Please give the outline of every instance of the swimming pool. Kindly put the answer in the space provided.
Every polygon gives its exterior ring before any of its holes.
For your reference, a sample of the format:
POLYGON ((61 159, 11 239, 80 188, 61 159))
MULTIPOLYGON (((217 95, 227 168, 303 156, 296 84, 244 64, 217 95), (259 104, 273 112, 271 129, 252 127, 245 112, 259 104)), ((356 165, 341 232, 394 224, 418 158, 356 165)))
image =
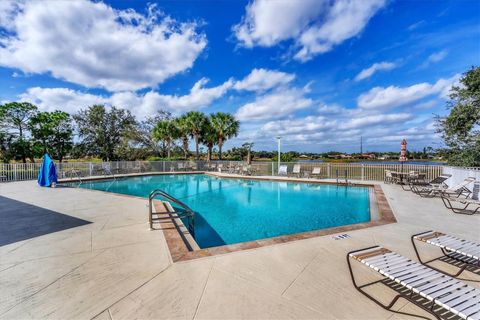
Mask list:
POLYGON ((196 212, 195 225, 195 239, 200 248, 206 248, 310 231, 359 223, 370 221, 370 193, 368 187, 359 187, 260 180, 220 178, 202 174, 194 174, 176 175, 172 174, 131 177, 114 180, 87 181, 80 184, 80 188, 99 190, 148 198, 150 192, 158 188, 181 200, 196 212))

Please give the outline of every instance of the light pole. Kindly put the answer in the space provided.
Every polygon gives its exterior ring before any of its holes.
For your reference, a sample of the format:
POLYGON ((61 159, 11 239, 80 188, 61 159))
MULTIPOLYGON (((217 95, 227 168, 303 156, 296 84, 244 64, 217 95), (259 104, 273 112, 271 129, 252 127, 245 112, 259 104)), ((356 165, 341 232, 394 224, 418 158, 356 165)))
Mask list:
POLYGON ((281 136, 277 136, 276 138, 278 142, 278 161, 277 174, 279 174, 279 171, 281 159, 281 136))

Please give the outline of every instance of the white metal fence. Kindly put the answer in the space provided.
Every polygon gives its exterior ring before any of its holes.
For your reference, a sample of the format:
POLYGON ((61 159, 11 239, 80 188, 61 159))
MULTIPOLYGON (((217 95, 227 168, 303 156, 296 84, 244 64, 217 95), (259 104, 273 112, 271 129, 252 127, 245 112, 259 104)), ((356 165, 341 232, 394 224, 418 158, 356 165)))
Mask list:
MULTIPOLYGON (((114 162, 70 162, 56 163, 58 178, 98 176, 109 172, 115 175, 119 174, 138 173, 183 171, 218 171, 236 173, 246 173, 256 175, 278 175, 278 162, 254 162, 246 169, 246 162, 236 161, 214 161, 210 162, 204 161, 116 161, 114 162)), ((287 166, 288 173, 292 173, 294 165, 300 165, 300 176, 305 176, 312 172, 315 167, 321 169, 318 177, 334 179, 338 178, 343 179, 347 178, 357 180, 383 181, 385 176, 385 170, 410 172, 415 171, 426 174, 426 179, 432 179, 444 172, 448 174, 448 170, 458 172, 459 178, 454 181, 461 180, 464 175, 475 176, 480 179, 479 173, 480 168, 469 169, 468 173, 463 173, 462 169, 433 165, 412 165, 406 163, 403 167, 399 164, 374 164, 340 163, 298 162, 282 162, 281 165, 287 166), (477 175, 471 175, 473 171, 477 175)), ((38 174, 41 163, 16 163, 14 164, 0 164, 0 181, 5 182, 12 181, 33 180, 37 179, 38 174)))

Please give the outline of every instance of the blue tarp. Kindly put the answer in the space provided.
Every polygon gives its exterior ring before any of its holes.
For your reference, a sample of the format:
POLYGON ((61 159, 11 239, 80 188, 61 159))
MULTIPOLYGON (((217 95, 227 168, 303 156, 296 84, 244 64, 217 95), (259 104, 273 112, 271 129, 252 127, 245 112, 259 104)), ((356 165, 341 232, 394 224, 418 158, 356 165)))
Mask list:
POLYGON ((56 170, 53 160, 50 158, 48 154, 44 154, 43 161, 39 172, 38 179, 38 184, 41 186, 51 187, 52 183, 57 183, 57 179, 56 170))

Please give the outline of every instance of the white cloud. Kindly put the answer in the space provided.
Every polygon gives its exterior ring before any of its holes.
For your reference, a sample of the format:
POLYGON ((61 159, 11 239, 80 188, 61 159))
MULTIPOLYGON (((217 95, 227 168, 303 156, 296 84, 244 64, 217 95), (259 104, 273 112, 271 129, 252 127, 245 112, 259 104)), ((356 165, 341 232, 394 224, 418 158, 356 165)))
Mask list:
POLYGON ((285 86, 295 79, 295 75, 283 72, 273 70, 261 69, 253 69, 249 75, 242 80, 235 83, 234 88, 238 90, 244 90, 260 92, 264 91, 281 86, 285 86))
POLYGON ((361 117, 357 117, 349 120, 343 123, 339 127, 339 129, 352 129, 365 127, 370 126, 379 125, 383 125, 383 126, 395 123, 403 122, 412 119, 412 115, 405 113, 399 113, 395 114, 385 114, 369 115, 361 117))
POLYGON ((234 81, 229 80, 219 86, 208 88, 203 87, 209 81, 205 78, 200 79, 202 80, 197 81, 190 91, 188 95, 179 96, 169 95, 163 95, 153 92, 150 93, 155 96, 160 105, 165 105, 166 108, 177 111, 189 111, 193 109, 200 109, 209 106, 212 102, 221 97, 232 87, 234 81))
POLYGON ((324 22, 313 26, 302 33, 300 37, 299 44, 301 48, 295 55, 294 58, 301 61, 305 61, 310 60, 315 55, 330 51, 336 45, 359 34, 364 28, 373 15, 386 4, 384 0, 366 0, 362 1, 346 0, 340 0, 335 2, 329 11, 324 22))
POLYGON ((428 56, 427 58, 420 67, 422 70, 422 68, 426 68, 432 64, 442 61, 448 54, 448 51, 446 50, 440 50, 442 51, 435 52, 428 56))
POLYGON ((18 11, 21 3, 19 2, 12 1, 6 0, 2 0, 4 1, 0 1, 0 28, 4 28, 4 29, 9 31, 12 30, 15 14, 16 11, 18 11))
POLYGON ((424 102, 420 103, 419 103, 415 105, 415 109, 422 110, 430 109, 431 108, 439 104, 439 101, 435 99, 424 102))
POLYGON ((442 97, 446 97, 452 85, 458 81, 459 75, 455 75, 454 77, 447 79, 439 79, 435 84, 425 83, 421 83, 406 87, 388 86, 390 87, 375 87, 365 93, 360 95, 357 99, 358 107, 366 109, 374 109, 393 108, 415 102, 425 97, 437 94, 442 97))
POLYGON ((447 50, 442 50, 438 52, 436 52, 430 55, 427 59, 428 62, 434 63, 438 62, 442 60, 447 56, 448 52, 447 50))
POLYGON ((137 90, 142 88, 155 87, 169 77, 189 69, 207 44, 205 36, 197 32, 196 23, 180 23, 156 10, 154 6, 150 6, 146 16, 131 10, 116 10, 102 2, 93 2, 85 0, 75 1, 34 1, 18 2, 12 7, 11 2, 0 2, 0 27, 10 32, 0 33, 0 66, 21 69, 24 73, 46 74, 88 87, 101 87, 111 91, 137 90))
POLYGON ((240 120, 264 120, 282 118, 296 111, 310 107, 314 103, 311 99, 304 97, 305 90, 291 88, 272 92, 272 93, 257 97, 255 101, 244 105, 237 110, 236 117, 240 120))
POLYGON ((381 140, 382 137, 403 134, 407 137, 417 136, 420 131, 423 134, 431 134, 422 129, 412 128, 409 130, 404 130, 405 126, 413 119, 413 115, 408 113, 397 113, 377 114, 373 115, 364 110, 340 108, 341 112, 334 116, 310 116, 270 121, 264 124, 258 131, 254 137, 260 141, 268 141, 272 136, 281 135, 286 145, 295 146, 297 151, 300 145, 307 149, 314 149, 323 148, 328 145, 337 150, 342 149, 346 147, 351 148, 353 144, 357 145, 360 136, 363 136, 365 142, 377 140, 381 140))
POLYGON ((344 112, 344 108, 336 104, 330 105, 322 104, 317 110, 319 114, 328 115, 334 115, 339 114, 344 112))
POLYGON ((33 87, 18 96, 21 101, 27 101, 37 105, 41 110, 48 111, 60 110, 71 113, 75 113, 81 109, 96 104, 109 104, 109 99, 105 97, 82 92, 66 88, 49 88, 33 87))
POLYGON ((296 134, 307 133, 314 133, 316 132, 334 128, 337 122, 334 120, 329 120, 322 116, 308 116, 304 118, 291 119, 272 121, 267 122, 263 125, 261 130, 265 132, 277 134, 284 136, 296 134))
POLYGON ((139 94, 132 92, 118 92, 108 96, 101 96, 65 88, 42 88, 38 87, 30 88, 24 93, 19 96, 20 100, 32 102, 38 106, 43 110, 51 111, 56 110, 62 110, 70 113, 74 113, 83 108, 96 104, 100 104, 113 105, 122 108, 128 109, 140 118, 153 114, 160 109, 165 109, 177 113, 204 108, 208 106, 226 93, 226 91, 232 87, 233 81, 229 80, 219 86, 207 88, 204 87, 208 80, 203 78, 194 85, 188 94, 180 96, 174 95, 164 95, 154 91, 149 91, 144 94, 139 94))
POLYGON ((235 35, 241 45, 250 48, 254 46, 270 47, 286 40, 293 39, 295 43, 293 47, 295 51, 294 59, 301 61, 308 61, 316 55, 329 51, 335 46, 350 38, 357 36, 364 28, 373 15, 385 5, 386 0, 366 0, 362 1, 346 0, 340 0, 333 2, 324 0, 282 1, 256 0, 246 6, 246 13, 241 22, 232 28, 235 35))
POLYGON ((410 31, 412 31, 417 29, 422 26, 426 23, 425 20, 421 20, 419 21, 414 23, 408 26, 407 30, 410 31))
POLYGON ((232 27, 235 35, 242 45, 250 48, 256 45, 267 47, 273 46, 279 42, 287 39, 297 37, 303 30, 322 10, 325 5, 325 1, 312 0, 294 1, 279 1, 257 0, 246 6, 246 14, 242 19, 241 23, 232 27))
POLYGON ((370 77, 375 73, 378 71, 385 71, 394 69, 396 66, 396 64, 391 62, 382 62, 378 63, 374 63, 371 67, 364 69, 355 77, 355 81, 359 81, 370 77))

